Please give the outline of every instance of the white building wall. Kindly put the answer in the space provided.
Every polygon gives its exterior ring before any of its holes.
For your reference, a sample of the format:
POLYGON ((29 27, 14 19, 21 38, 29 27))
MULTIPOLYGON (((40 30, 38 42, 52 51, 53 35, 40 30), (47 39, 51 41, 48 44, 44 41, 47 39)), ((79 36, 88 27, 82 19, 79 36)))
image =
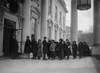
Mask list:
MULTIPOLYGON (((45 33, 48 33, 48 27, 46 26, 49 26, 47 22, 49 20, 51 20, 53 23, 53 25, 51 24, 52 25, 51 36, 52 34, 51 39, 54 39, 55 41, 55 31, 56 27, 55 29, 55 24, 58 24, 57 33, 57 41, 59 41, 59 27, 63 28, 61 29, 64 30, 63 27, 63 15, 66 15, 66 13, 63 8, 61 4, 60 4, 58 0, 52 0, 52 12, 51 10, 52 14, 53 15, 48 15, 48 6, 49 0, 42 0, 42 11, 43 9, 42 13, 42 39, 44 35, 48 35, 45 33), (55 7, 56 5, 58 9, 58 13, 57 11, 58 14, 57 13, 58 16, 58 22, 55 21, 55 7), (62 18, 61 16, 62 21, 62 25, 59 25, 59 16, 60 18, 59 12, 63 13, 62 14, 62 18), (43 28, 45 28, 45 31, 43 31, 44 29, 43 28), (46 30, 46 28, 47 28, 47 29, 46 30)), ((61 36, 63 39, 63 32, 61 32, 61 36)), ((48 38, 48 37, 47 36, 47 38, 48 38)))
POLYGON ((31 17, 31 34, 34 34, 35 35, 35 37, 38 42, 38 39, 40 39, 41 38, 41 0, 38 1, 36 2, 36 1, 33 1, 31 2, 31 16, 30 17, 31 17), (32 23, 33 20, 35 20, 35 23, 32 23), (36 9, 36 8, 38 8, 36 9), (34 29, 36 29, 34 30, 34 29), (37 10, 38 9, 38 10, 37 10))
MULTIPOLYGON (((64 10, 62 6, 59 2, 58 0, 53 0, 53 18, 54 26, 56 22, 58 25, 58 27, 61 27, 63 31, 64 29, 65 31, 65 28, 63 28, 63 16, 66 16, 66 12, 64 10), (57 13, 58 16, 58 21, 59 22, 55 21, 55 7, 56 5, 58 9, 58 13, 57 11, 58 14, 57 13), (60 22, 59 18, 60 20, 60 11, 62 14, 62 18, 61 16, 62 21, 62 25, 59 24, 60 22)), ((57 31, 58 35, 56 36, 58 36, 57 40, 59 41, 60 37, 59 36, 59 32, 60 32, 58 28, 58 33, 57 31)), ((61 38, 65 39, 63 37, 63 32, 62 30, 61 33, 61 38)), ((54 27, 54 29, 55 29, 55 28, 54 27)), ((54 32, 54 31, 53 30, 53 32, 54 32)), ((55 33, 54 34, 55 36, 55 33)))
POLYGON ((41 26, 42 28, 41 23, 41 0, 40 0, 36 2, 37 1, 25 0, 24 4, 23 5, 23 14, 24 18, 23 23, 23 45, 22 49, 24 50, 25 40, 26 42, 26 37, 27 35, 30 36, 30 40, 31 39, 31 35, 34 34, 35 36, 35 38, 38 42, 38 39, 41 39, 41 26), (38 5, 39 3, 39 7, 38 5))

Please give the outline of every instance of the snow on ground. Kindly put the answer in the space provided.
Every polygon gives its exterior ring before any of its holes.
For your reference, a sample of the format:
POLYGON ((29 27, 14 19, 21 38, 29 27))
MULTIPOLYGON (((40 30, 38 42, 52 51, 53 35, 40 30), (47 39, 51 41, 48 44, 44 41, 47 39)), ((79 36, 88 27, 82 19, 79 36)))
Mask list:
POLYGON ((93 61, 92 58, 88 57, 89 58, 78 59, 62 60, 44 60, 46 61, 42 60, 30 60, 32 59, 28 60, 24 59, 13 60, 9 59, 5 60, 0 60, 0 73, 100 73, 98 72, 97 71, 97 70, 93 61))

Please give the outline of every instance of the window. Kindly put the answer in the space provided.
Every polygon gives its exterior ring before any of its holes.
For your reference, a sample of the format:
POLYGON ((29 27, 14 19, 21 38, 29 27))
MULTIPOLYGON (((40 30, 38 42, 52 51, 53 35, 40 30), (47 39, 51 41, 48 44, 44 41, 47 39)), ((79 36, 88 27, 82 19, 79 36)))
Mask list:
POLYGON ((61 31, 59 34, 59 38, 61 38, 61 31))
POLYGON ((65 27, 65 16, 63 16, 63 27, 65 27))
POLYGON ((51 31, 52 33, 51 27, 48 27, 48 39, 51 40, 51 31))
POLYGON ((55 30, 55 41, 57 41, 57 30, 55 30))
POLYGON ((55 21, 59 20, 58 19, 58 9, 56 5, 55 7, 55 21))
POLYGON ((48 15, 51 15, 52 13, 52 0, 49 0, 48 9, 48 15))
POLYGON ((59 24, 62 25, 62 13, 60 11, 60 17, 59 20, 60 18, 59 22, 60 20, 59 24))

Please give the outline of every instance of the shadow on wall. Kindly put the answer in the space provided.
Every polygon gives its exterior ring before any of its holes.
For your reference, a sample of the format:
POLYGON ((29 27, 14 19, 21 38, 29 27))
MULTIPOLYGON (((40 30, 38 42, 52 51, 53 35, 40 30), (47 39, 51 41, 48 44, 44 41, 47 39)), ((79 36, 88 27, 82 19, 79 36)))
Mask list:
POLYGON ((96 56, 92 56, 95 58, 92 58, 93 62, 95 65, 97 72, 100 73, 100 55, 98 56, 94 55, 96 56))

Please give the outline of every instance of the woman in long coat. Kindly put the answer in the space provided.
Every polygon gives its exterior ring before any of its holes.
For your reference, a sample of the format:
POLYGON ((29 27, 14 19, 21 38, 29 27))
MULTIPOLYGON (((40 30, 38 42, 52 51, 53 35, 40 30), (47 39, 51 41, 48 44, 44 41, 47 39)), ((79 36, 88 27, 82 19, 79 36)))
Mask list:
POLYGON ((83 44, 81 41, 78 46, 79 58, 82 58, 83 56, 84 49, 83 44))
POLYGON ((55 51, 56 45, 53 39, 50 46, 50 52, 51 50, 50 57, 53 59, 55 59, 55 51))
POLYGON ((64 51, 63 42, 62 44, 63 40, 62 39, 58 40, 60 41, 58 44, 58 50, 59 48, 58 57, 61 61, 64 57, 64 55, 63 51, 64 53, 63 49, 64 51))
POLYGON ((36 59, 37 55, 37 41, 35 39, 35 35, 31 35, 31 51, 33 55, 32 59, 36 59))
POLYGON ((18 43, 15 37, 16 36, 12 36, 11 43, 10 48, 11 46, 11 55, 12 59, 16 59, 18 56, 18 50, 19 46, 18 48, 18 43))
POLYGON ((68 39, 66 39, 66 41, 65 46, 67 59, 69 59, 69 57, 71 54, 70 43, 68 39))
POLYGON ((30 57, 31 47, 31 43, 29 37, 30 36, 27 36, 24 49, 24 53, 26 54, 28 60, 30 57))
POLYGON ((43 45, 43 60, 46 60, 46 56, 48 53, 48 42, 46 41, 46 37, 44 37, 44 39, 42 43, 43 45))
POLYGON ((77 46, 76 41, 73 41, 72 47, 73 57, 74 58, 78 57, 77 56, 77 46))
POLYGON ((84 51, 83 53, 85 57, 87 56, 91 56, 91 50, 89 48, 88 44, 85 42, 83 43, 84 51))
POLYGON ((39 60, 42 56, 42 44, 40 39, 39 38, 37 46, 38 50, 37 51, 37 56, 39 60))

